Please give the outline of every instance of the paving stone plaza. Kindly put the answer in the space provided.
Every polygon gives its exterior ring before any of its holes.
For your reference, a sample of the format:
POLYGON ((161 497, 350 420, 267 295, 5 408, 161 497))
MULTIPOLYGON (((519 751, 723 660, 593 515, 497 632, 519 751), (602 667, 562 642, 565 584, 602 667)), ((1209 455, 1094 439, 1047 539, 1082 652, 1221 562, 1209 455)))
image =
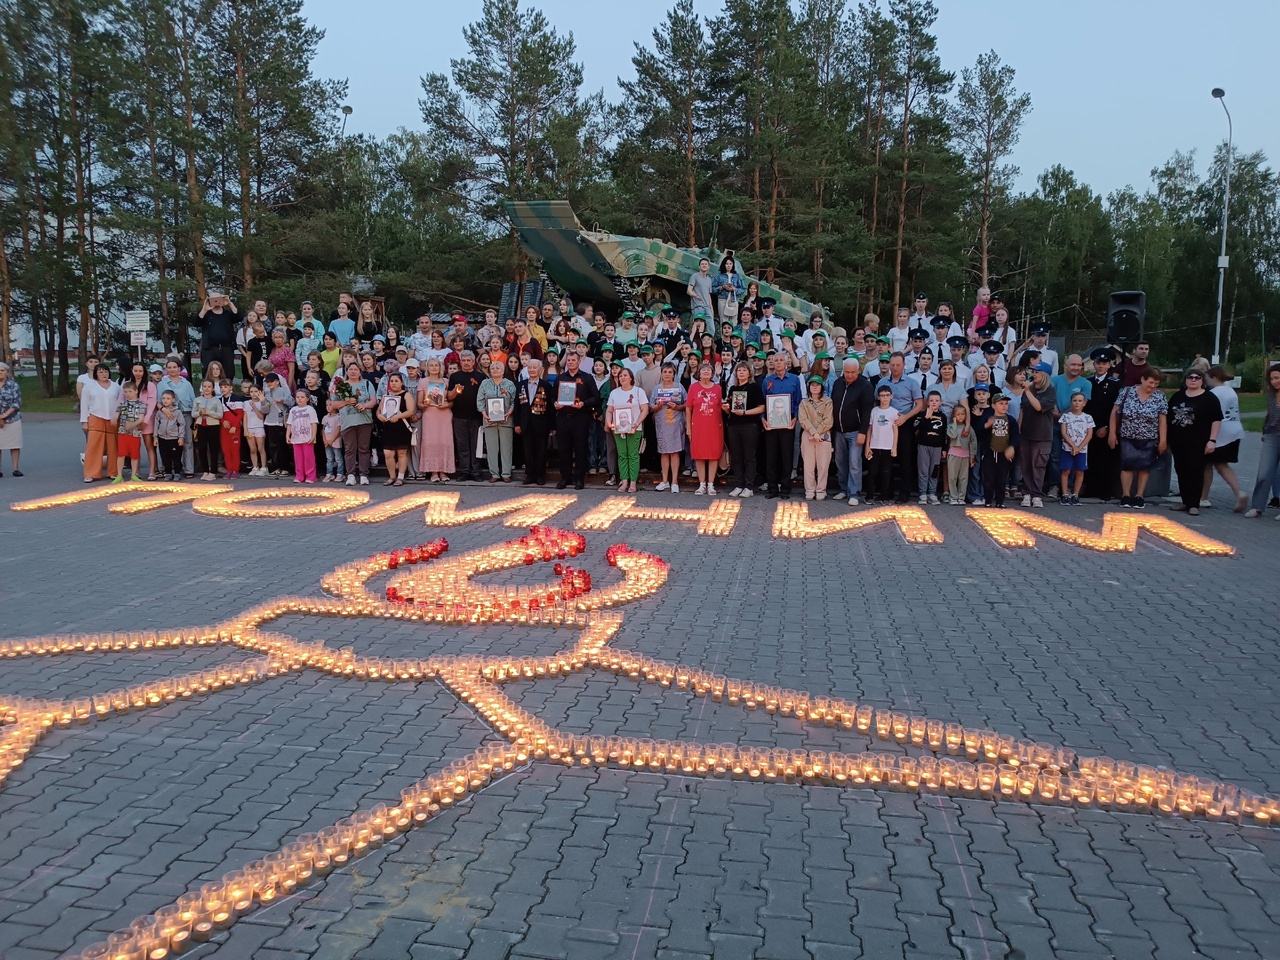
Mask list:
MULTIPOLYGON (((120 497, 19 512, 9 504, 100 489, 79 484, 75 422, 29 419, 22 477, 0 479, 0 641, 0 761, 23 759, 0 784, 0 957, 37 960, 77 955, 142 919, 209 895, 229 874, 260 879, 326 830, 367 829, 423 785, 421 821, 324 864, 314 852, 262 896, 186 941, 185 956, 228 958, 571 958, 930 958, 1280 958, 1280 833, 1253 796, 1280 793, 1276 574, 1280 524, 1233 515, 1225 497, 1197 518, 1149 508, 1144 518, 1179 523, 1124 550, 1118 527, 1107 541, 1034 532, 1034 546, 1005 546, 958 506, 797 540, 779 528, 775 501, 743 500, 727 536, 661 515, 574 526, 611 510, 607 488, 590 488, 541 524, 585 539, 585 552, 564 561, 592 578, 557 609, 574 623, 551 626, 526 600, 562 580, 540 556, 509 565, 499 547, 530 533, 503 515, 454 526, 427 525, 421 507, 369 524, 334 515, 250 519, 200 511, 189 502, 130 514, 108 510, 120 497), (1172 788, 1165 804, 1124 795, 1123 775, 1145 771, 1184 792, 1208 785, 1207 801, 1181 815, 1172 788), (387 571, 357 562, 446 536, 442 557, 387 571), (17 737, 44 710, 65 709, 25 753, 17 737), (86 635, 140 649, 47 652, 86 635), (513 607, 509 614, 468 606, 481 589, 513 607), (457 802, 440 804, 440 784, 462 769, 457 802), (730 745, 743 770, 716 769, 716 746, 730 745), (102 695, 134 689, 145 698, 137 710, 102 695), (1015 787, 968 780, 988 764, 1015 787), (388 614, 387 585, 414 599, 388 614), (178 683, 147 707, 144 693, 178 683)), ((462 512, 529 492, 516 486, 452 485, 462 512)), ((1105 508, 1052 506, 1039 515, 1098 534, 1105 508)), ((708 499, 641 492, 631 509, 708 510, 708 499)), ((370 489, 368 509, 428 488, 370 489)), ((808 505, 815 522, 857 513, 829 501, 808 505)), ((1258 440, 1248 436, 1240 474, 1250 484, 1258 440)), ((139 958, 140 932, 117 952, 139 958)))

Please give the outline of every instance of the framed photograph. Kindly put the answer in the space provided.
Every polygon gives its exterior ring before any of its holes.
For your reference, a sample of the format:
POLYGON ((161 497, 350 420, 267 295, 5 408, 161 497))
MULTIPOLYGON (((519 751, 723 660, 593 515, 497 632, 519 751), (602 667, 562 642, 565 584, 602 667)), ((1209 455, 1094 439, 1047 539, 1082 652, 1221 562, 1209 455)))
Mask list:
POLYGON ((789 394, 779 394, 766 397, 766 415, 768 424, 771 429, 789 429, 792 420, 791 409, 791 398, 789 394))
POLYGON ((634 427, 634 413, 630 408, 624 407, 615 408, 614 417, 614 424, 615 432, 625 434, 633 433, 634 427))
POLYGON ((731 394, 730 405, 731 411, 735 414, 743 414, 747 408, 747 396, 745 390, 734 390, 731 394))
POLYGON ((486 401, 486 415, 490 422, 496 423, 501 422, 505 419, 505 412, 503 399, 500 397, 491 398, 486 401))
POLYGON ((400 398, 396 395, 388 394, 383 397, 381 404, 381 413, 384 418, 388 419, 400 413, 400 398))
POLYGON ((443 404, 444 398, 444 391, 442 387, 438 385, 433 385, 428 388, 428 401, 431 406, 439 406, 443 404))
POLYGON ((570 380, 569 381, 560 380, 557 385, 558 389, 557 396, 557 406, 572 406, 576 400, 577 382, 570 380))

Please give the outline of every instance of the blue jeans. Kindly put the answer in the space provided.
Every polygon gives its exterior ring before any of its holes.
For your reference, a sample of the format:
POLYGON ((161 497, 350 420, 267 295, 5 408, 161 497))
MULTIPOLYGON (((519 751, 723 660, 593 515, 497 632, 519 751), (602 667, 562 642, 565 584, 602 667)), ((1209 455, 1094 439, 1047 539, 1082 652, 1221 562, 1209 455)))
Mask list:
POLYGON ((982 462, 984 451, 980 450, 973 459, 969 474, 968 487, 966 493, 966 501, 971 503, 979 499, 985 499, 982 462))
POLYGON ((335 475, 342 478, 345 474, 343 459, 343 451, 341 447, 325 446, 325 471, 326 475, 335 475))
POLYGON ((588 436, 588 467, 594 469, 605 469, 607 464, 606 436, 602 421, 593 421, 588 436))
POLYGON ((1261 511, 1265 510, 1278 474, 1280 474, 1280 434, 1263 434, 1257 474, 1249 508, 1261 511))
POLYGON ((858 496, 861 489, 864 452, 864 448, 857 444, 857 432, 841 433, 833 432, 834 450, 839 488, 849 497, 853 498, 858 496))

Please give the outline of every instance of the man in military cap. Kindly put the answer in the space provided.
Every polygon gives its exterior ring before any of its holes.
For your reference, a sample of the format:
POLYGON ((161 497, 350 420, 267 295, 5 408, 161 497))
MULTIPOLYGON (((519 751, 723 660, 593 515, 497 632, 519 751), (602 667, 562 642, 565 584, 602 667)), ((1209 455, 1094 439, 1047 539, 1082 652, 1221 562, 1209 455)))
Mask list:
POLYGON ((981 363, 989 368, 990 378, 990 384, 1003 384, 1005 379, 1007 367, 1004 346, 997 341, 989 339, 982 344, 981 353, 981 363))
POLYGON ((1108 502, 1114 494, 1118 476, 1117 450, 1112 449, 1109 440, 1109 425, 1111 413, 1121 388, 1121 382, 1112 372, 1114 353, 1110 347, 1098 347, 1089 354, 1095 371, 1089 380, 1091 390, 1084 412, 1093 417, 1096 427, 1088 448, 1088 469, 1085 474, 1084 495, 1108 502))
POLYGON ((947 356, 946 342, 950 335, 951 322, 947 317, 935 316, 931 320, 932 336, 928 345, 937 356, 947 356))
POLYGON ((914 307, 909 319, 909 329, 919 328, 929 332, 933 315, 928 310, 928 294, 921 291, 916 293, 914 301, 914 307))
POLYGON ((1059 359, 1056 352, 1047 346, 1047 341, 1050 331, 1050 325, 1041 321, 1032 326, 1029 344, 1022 352, 1015 355, 1015 365, 1022 362, 1021 353, 1025 353, 1029 348, 1037 351, 1039 358, 1039 362, 1048 364, 1052 371, 1052 376, 1056 376, 1059 371, 1059 359))
POLYGON ((949 358, 955 363, 956 382, 967 391, 973 385, 973 371, 969 364, 968 339, 962 335, 948 337, 946 344, 949 358))
POLYGON ((776 302, 773 298, 763 297, 759 302, 762 312, 758 325, 763 329, 769 329, 773 335, 776 344, 784 326, 784 319, 774 314, 776 302))
POLYGON ((680 325, 680 311, 668 304, 664 306, 662 310, 663 324, 659 331, 655 342, 659 341, 664 345, 665 355, 672 355, 681 343, 689 338, 680 325))
POLYGON ((908 348, 903 355, 905 372, 909 374, 917 372, 919 364, 919 359, 929 340, 929 334, 924 327, 915 327, 910 330, 908 337, 908 348))

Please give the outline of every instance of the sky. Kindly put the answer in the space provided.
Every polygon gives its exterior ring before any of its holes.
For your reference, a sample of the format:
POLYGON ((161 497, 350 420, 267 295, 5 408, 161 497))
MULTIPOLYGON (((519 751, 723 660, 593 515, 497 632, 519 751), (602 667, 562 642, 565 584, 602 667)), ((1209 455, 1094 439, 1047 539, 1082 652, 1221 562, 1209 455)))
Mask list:
MULTIPOLYGON (((1069 5, 1039 0, 936 0, 940 13, 935 30, 944 67, 957 73, 990 48, 1017 71, 1016 86, 1031 95, 1033 108, 1011 161, 1021 169, 1015 187, 1030 192, 1041 172, 1058 162, 1103 196, 1128 184, 1142 191, 1152 170, 1178 150, 1196 150, 1200 170, 1227 133, 1227 118, 1210 89, 1222 86, 1234 121, 1236 151, 1263 150, 1274 167, 1280 165, 1280 76, 1265 45, 1255 50, 1255 38, 1280 36, 1280 2, 1273 0, 1077 0, 1069 5)), ((363 0, 355 17, 348 0, 304 0, 304 15, 326 33, 313 68, 319 76, 349 80, 347 132, 384 136, 401 127, 421 129, 420 76, 427 71, 448 72, 450 59, 465 55, 462 28, 479 17, 482 1, 363 0)), ((596 0, 533 0, 560 33, 573 32, 587 89, 616 99, 618 75, 630 76, 634 41, 647 42, 671 4, 600 3, 596 0)), ((694 0, 703 17, 719 13, 719 0, 694 0)))

